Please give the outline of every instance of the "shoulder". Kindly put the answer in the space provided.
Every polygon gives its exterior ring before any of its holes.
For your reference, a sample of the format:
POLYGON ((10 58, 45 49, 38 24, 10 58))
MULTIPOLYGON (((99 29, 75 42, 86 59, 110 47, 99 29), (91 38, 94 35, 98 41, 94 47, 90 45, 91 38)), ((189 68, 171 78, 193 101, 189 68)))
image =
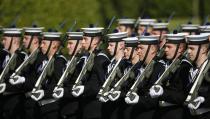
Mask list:
POLYGON ((110 62, 110 58, 109 57, 106 53, 102 52, 100 52, 96 54, 95 60, 96 64, 98 62, 99 63, 110 62))
POLYGON ((193 66, 191 62, 190 61, 186 59, 182 59, 181 63, 182 67, 192 67, 193 66))
POLYGON ((56 55, 56 62, 64 63, 64 65, 67 61, 67 59, 62 55, 56 55))
POLYGON ((25 60, 26 59, 28 58, 28 54, 24 51, 17 50, 16 52, 18 57, 25 60))

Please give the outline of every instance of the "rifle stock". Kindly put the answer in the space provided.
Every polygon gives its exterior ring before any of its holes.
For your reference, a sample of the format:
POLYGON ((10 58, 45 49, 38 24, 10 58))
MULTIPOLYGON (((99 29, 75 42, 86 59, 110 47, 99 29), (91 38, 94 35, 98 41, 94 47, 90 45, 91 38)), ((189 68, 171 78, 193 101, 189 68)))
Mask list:
POLYGON ((182 55, 173 61, 170 65, 164 72, 160 77, 154 84, 155 85, 162 85, 162 84, 167 78, 171 73, 175 73, 176 70, 180 67, 182 59, 184 58, 182 57, 185 57, 187 53, 187 51, 185 51, 182 55))
POLYGON ((13 53, 5 67, 0 76, 0 83, 3 83, 5 79, 6 73, 7 75, 10 70, 14 70, 15 69, 17 54, 15 53, 13 53))
MULTIPOLYGON (((198 91, 204 79, 204 78, 210 67, 210 63, 208 59, 202 66, 197 77, 196 78, 194 83, 184 103, 186 105, 188 105, 190 103, 196 106, 198 103, 193 101, 198 97, 198 91)), ((191 112, 191 114, 196 115, 196 110, 190 110, 191 112)))
POLYGON ((78 58, 77 56, 76 58, 75 54, 67 64, 67 66, 59 81, 57 84, 57 87, 62 87, 63 85, 64 80, 66 79, 69 74, 73 74, 74 70, 75 70, 78 58))
POLYGON ((118 70, 119 72, 119 65, 122 60, 122 58, 118 60, 113 69, 104 83, 102 87, 98 93, 97 97, 103 96, 104 94, 105 93, 109 91, 110 87, 111 84, 113 80, 114 80, 117 73, 118 70))
POLYGON ((139 84, 143 82, 145 80, 150 77, 154 69, 154 66, 158 60, 160 60, 164 55, 164 47, 162 47, 158 53, 152 60, 145 68, 145 69, 139 77, 137 77, 136 81, 134 83, 127 93, 126 96, 127 97, 131 98, 129 99, 134 99, 135 96, 131 93, 136 93, 137 89, 138 91, 139 84))
POLYGON ((52 73, 52 72, 48 71, 53 68, 53 64, 55 59, 54 60, 54 56, 52 56, 49 60, 48 62, 45 66, 41 74, 36 82, 36 83, 32 91, 32 96, 34 93, 34 92, 40 89, 41 89, 42 82, 47 79, 46 78, 47 75, 52 73))
POLYGON ((83 78, 88 70, 90 71, 92 68, 94 61, 95 55, 96 54, 92 52, 90 55, 82 68, 82 69, 76 81, 75 80, 75 84, 73 86, 72 90, 77 86, 81 85, 82 81, 83 78))
POLYGON ((26 60, 24 60, 22 64, 15 70, 15 74, 18 75, 20 75, 22 70, 29 64, 33 64, 36 59, 39 52, 40 52, 39 48, 38 48, 33 52, 32 52, 26 60))

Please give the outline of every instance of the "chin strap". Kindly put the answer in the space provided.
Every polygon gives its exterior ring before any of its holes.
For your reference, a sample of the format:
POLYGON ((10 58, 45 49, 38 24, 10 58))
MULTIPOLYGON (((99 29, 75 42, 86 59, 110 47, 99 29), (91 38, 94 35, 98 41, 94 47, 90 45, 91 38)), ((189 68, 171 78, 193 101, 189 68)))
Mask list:
POLYGON ((29 42, 27 49, 30 49, 34 36, 32 35, 29 42))
POLYGON ((116 43, 113 56, 115 56, 117 51, 117 48, 119 43, 117 41, 116 43))
POLYGON ((131 53, 129 58, 130 62, 133 56, 133 53, 135 49, 133 46, 131 52, 131 53))
POLYGON ((173 60, 176 56, 178 52, 178 50, 180 46, 180 44, 177 44, 177 45, 173 58, 170 60, 173 60))
POLYGON ((76 50, 79 44, 79 41, 77 40, 75 47, 72 53, 72 55, 75 55, 76 50))
POLYGON ((148 55, 151 45, 149 45, 147 49, 146 53, 142 62, 145 63, 145 61, 148 55))
POLYGON ((52 42, 51 40, 47 50, 46 55, 49 53, 52 43, 52 42))
POLYGON ((91 41, 89 46, 88 51, 90 50, 91 46, 92 43, 94 38, 92 37, 91 36, 91 41))
POLYGON ((12 47, 13 37, 11 37, 10 45, 9 46, 8 51, 10 51, 12 47))

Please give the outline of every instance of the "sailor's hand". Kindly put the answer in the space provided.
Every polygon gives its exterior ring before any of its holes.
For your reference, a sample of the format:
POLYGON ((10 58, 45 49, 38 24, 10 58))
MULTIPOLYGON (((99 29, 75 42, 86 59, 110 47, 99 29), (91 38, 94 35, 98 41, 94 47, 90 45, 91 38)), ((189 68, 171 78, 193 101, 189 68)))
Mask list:
POLYGON ((32 91, 32 93, 31 98, 36 101, 38 101, 44 97, 44 90, 35 90, 37 91, 32 91))
POLYGON ((75 97, 79 97, 82 93, 83 95, 84 89, 84 85, 79 85, 81 86, 77 86, 72 89, 73 91, 72 90, 72 95, 75 97))
POLYGON ((133 92, 130 93, 130 94, 126 96, 125 101, 127 104, 134 104, 138 103, 139 99, 139 95, 137 93, 133 92))
POLYGON ((64 88, 61 88, 55 87, 53 91, 53 97, 57 99, 62 98, 64 94, 64 88))

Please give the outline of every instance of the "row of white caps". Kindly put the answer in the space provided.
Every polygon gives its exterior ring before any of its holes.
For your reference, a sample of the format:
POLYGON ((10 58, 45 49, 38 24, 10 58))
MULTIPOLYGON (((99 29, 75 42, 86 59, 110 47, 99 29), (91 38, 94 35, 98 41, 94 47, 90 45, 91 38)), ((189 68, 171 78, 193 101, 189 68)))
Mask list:
POLYGON ((137 23, 138 24, 142 26, 151 26, 155 29, 164 29, 168 27, 169 23, 160 23, 156 21, 158 20, 154 19, 142 19, 140 18, 136 20, 137 19, 122 18, 124 19, 118 19, 118 24, 123 25, 133 25, 137 23))
MULTIPOLYGON (((154 30, 155 29, 163 29, 168 27, 169 23, 165 22, 167 23, 160 22, 160 23, 156 21, 158 20, 154 19, 144 19, 138 18, 137 20, 135 19, 128 18, 124 18, 122 19, 118 19, 118 24, 125 25, 129 25, 133 24, 133 25, 137 23, 138 24, 142 26, 152 26, 154 30)), ((183 31, 198 30, 198 29, 202 32, 210 32, 210 25, 205 25, 201 26, 197 24, 193 24, 189 23, 187 24, 183 24, 182 23, 181 28, 183 31)))
MULTIPOLYGON (((138 37, 127 37, 127 32, 121 32, 119 33, 115 33, 109 34, 107 35, 109 40, 109 42, 118 42, 123 40, 127 43, 136 43, 138 42, 142 44, 158 44, 159 40, 159 35, 140 36, 138 37)), ((208 43, 209 41, 209 37, 210 35, 204 34, 196 35, 192 35, 186 36, 185 34, 179 33, 177 34, 165 34, 166 39, 168 43, 172 43, 176 44, 179 43, 183 43, 187 41, 187 43, 192 44, 199 44, 208 43)))

